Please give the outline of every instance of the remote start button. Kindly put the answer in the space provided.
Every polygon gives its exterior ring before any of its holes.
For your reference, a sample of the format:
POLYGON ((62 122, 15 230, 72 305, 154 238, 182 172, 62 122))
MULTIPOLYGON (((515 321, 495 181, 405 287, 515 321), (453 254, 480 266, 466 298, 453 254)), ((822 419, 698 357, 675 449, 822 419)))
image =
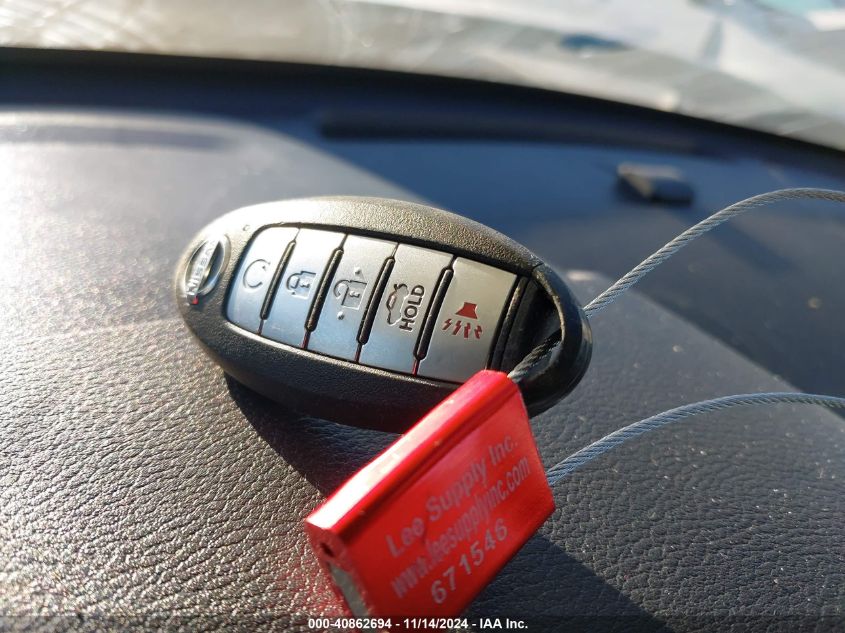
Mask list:
POLYGON ((417 372, 420 376, 458 382, 464 381, 487 365, 491 347, 505 306, 509 298, 516 279, 515 275, 481 263, 459 258, 452 264, 454 273, 446 293, 436 321, 426 355, 421 361, 417 372))
POLYGON ((297 228, 273 227, 261 231, 254 239, 242 258, 237 272, 230 285, 231 289, 228 300, 226 314, 229 321, 251 332, 258 333, 261 325, 261 310, 273 277, 287 246, 297 236, 297 228))
POLYGON ((268 315, 261 328, 261 335, 276 341, 300 347, 304 341, 306 320, 328 264, 334 252, 340 245, 344 237, 342 233, 305 229, 301 229, 297 235, 292 254, 283 272, 268 315))
POLYGON ((361 324, 385 261, 392 255, 397 243, 351 235, 344 242, 343 253, 336 271, 329 285, 316 328, 310 335, 307 346, 309 350, 349 360, 355 360, 358 350, 358 335, 361 324))
POLYGON ((414 349, 420 333, 441 272, 450 264, 452 257, 447 254, 400 243, 396 251, 394 266, 379 302, 368 341, 362 348, 359 361, 363 364, 401 372, 412 373, 415 362, 414 349))

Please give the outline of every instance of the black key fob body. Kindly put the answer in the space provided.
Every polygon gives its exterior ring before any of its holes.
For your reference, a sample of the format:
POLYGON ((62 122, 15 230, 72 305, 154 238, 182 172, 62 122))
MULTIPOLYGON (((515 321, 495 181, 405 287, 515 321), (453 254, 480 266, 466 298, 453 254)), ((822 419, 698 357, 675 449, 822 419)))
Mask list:
POLYGON ((590 360, 591 334, 580 308, 560 277, 526 248, 487 227, 454 214, 413 203, 373 198, 335 197, 272 202, 238 209, 208 225, 188 248, 177 269, 175 291, 182 317, 207 352, 230 376, 258 392, 304 414, 365 427, 396 431, 405 429, 481 368, 509 371, 539 342, 557 329, 563 333, 559 352, 521 386, 530 412, 535 413, 549 406, 576 385, 590 360))

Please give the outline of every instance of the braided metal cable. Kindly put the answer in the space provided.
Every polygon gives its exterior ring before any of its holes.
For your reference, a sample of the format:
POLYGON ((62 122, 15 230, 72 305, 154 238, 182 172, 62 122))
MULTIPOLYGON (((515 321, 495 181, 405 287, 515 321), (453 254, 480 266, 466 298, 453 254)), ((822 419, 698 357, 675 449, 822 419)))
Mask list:
POLYGON ((547 470, 546 475, 551 486, 564 477, 618 446, 643 434, 703 413, 727 409, 739 406, 750 406, 787 403, 816 405, 832 408, 845 408, 845 398, 841 397, 801 393, 781 392, 731 395, 685 405, 658 414, 631 424, 609 434, 576 452, 547 470))
MULTIPOLYGON (((800 199, 814 199, 841 202, 845 203, 845 192, 813 188, 792 188, 778 190, 751 197, 724 208, 686 230, 643 261, 586 305, 584 311, 587 317, 591 317, 612 303, 616 298, 638 282, 649 273, 695 239, 730 219, 753 209, 780 201, 800 199)), ((509 373, 509 377, 517 383, 560 342, 560 333, 556 332, 537 346, 509 373)))
POLYGON ((795 188, 778 190, 751 197, 724 208, 686 230, 643 261, 590 302, 584 309, 587 316, 591 316, 605 308, 621 294, 639 281, 650 272, 695 239, 730 219, 753 209, 784 200, 801 199, 818 199, 845 203, 845 192, 812 188, 795 188))

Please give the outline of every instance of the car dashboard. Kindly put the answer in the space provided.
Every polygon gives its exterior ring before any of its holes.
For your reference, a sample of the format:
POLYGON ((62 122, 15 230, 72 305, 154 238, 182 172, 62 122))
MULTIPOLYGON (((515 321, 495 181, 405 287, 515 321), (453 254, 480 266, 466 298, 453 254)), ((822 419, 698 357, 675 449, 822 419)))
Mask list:
MULTIPOLYGON (((753 194, 788 187, 845 188, 845 157, 838 151, 730 126, 585 97, 482 82, 302 65, 99 53, 4 50, 0 116, 3 268, 0 300, 2 479, 0 513, 3 618, 41 630, 105 623, 114 627, 309 630, 307 618, 345 613, 309 551, 302 519, 396 436, 296 415, 225 376, 194 343, 172 304, 171 285, 178 257, 192 235, 213 219, 240 206, 275 200, 324 195, 375 196, 427 203, 477 220, 528 246, 561 274, 584 303, 658 247, 715 210, 753 194), (623 176, 627 169, 671 174, 682 195, 637 192, 623 176)), ((844 428, 840 416, 813 407, 782 406, 715 413, 633 442, 554 486, 556 512, 466 612, 477 628, 482 617, 522 618, 534 629, 709 631, 742 625, 748 630, 835 630, 843 621, 844 428)), ((593 363, 574 393, 531 422, 542 458, 549 465, 618 427, 675 406, 719 395, 766 390, 845 394, 841 244, 845 235, 845 209, 828 202, 786 202, 749 213, 697 242, 593 320, 593 363)))

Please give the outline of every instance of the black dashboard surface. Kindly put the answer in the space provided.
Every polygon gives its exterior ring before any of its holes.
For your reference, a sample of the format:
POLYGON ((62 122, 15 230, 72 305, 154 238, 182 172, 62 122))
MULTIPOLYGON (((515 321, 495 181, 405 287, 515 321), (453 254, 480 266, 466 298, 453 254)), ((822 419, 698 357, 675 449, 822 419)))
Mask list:
MULTIPOLYGON (((203 198, 164 201, 177 213, 222 213, 238 205, 297 195, 373 194, 411 198, 468 215, 524 243, 548 261, 569 269, 595 270, 615 279, 684 228, 738 199, 775 189, 800 186, 845 189, 845 156, 840 152, 729 126, 594 99, 492 84, 396 74, 244 62, 110 54, 0 50, 0 101, 10 115, 36 112, 118 114, 146 117, 140 129, 113 132, 76 125, 4 125, 2 133, 5 143, 132 146, 138 148, 161 141, 172 159, 215 155, 226 166, 202 175, 202 159, 170 174, 176 182, 190 177, 196 187, 207 189, 203 198), (620 189, 615 172, 621 163, 667 166, 679 169, 694 191, 694 202, 685 206, 637 201, 620 189), (190 132, 179 126, 206 118, 231 124, 225 134, 190 132), (328 161, 317 170, 313 161, 295 165, 302 154, 328 161)), ((845 393, 845 346, 838 344, 845 299, 838 290, 843 265, 838 248, 845 238, 845 208, 830 203, 794 202, 757 211, 718 229, 642 284, 638 289, 775 373, 808 391, 845 393)))
MULTIPOLYGON (((293 417, 228 380, 202 355, 176 316, 169 289, 175 260, 192 234, 223 211, 254 202, 309 195, 344 194, 420 199, 470 216, 516 238, 559 267, 603 272, 569 274, 583 300, 692 222, 741 197, 788 185, 845 188, 840 154, 758 134, 580 98, 471 83, 303 68, 144 59, 7 53, 2 67, 0 131, 2 245, 6 258, 0 291, 2 479, 2 610, 13 624, 69 628, 81 622, 226 628, 238 623, 282 629, 302 615, 340 612, 308 554, 300 520, 391 437, 293 417), (690 206, 652 205, 629 198, 615 183, 620 162, 672 165, 682 170, 697 196, 690 206)), ((720 414, 632 444, 556 488, 557 513, 471 608, 471 614, 535 617, 538 628, 557 628, 550 616, 568 616, 573 626, 712 631, 717 618, 765 630, 841 628, 843 613, 843 428, 840 417, 813 408, 781 407, 720 414)), ((633 294, 594 320, 595 364, 573 396, 533 422, 544 459, 551 462, 622 424, 695 399, 736 392, 791 388, 776 375, 806 390, 843 394, 841 255, 844 210, 821 203, 794 203, 749 215, 696 244, 641 286, 657 305, 633 294)))

